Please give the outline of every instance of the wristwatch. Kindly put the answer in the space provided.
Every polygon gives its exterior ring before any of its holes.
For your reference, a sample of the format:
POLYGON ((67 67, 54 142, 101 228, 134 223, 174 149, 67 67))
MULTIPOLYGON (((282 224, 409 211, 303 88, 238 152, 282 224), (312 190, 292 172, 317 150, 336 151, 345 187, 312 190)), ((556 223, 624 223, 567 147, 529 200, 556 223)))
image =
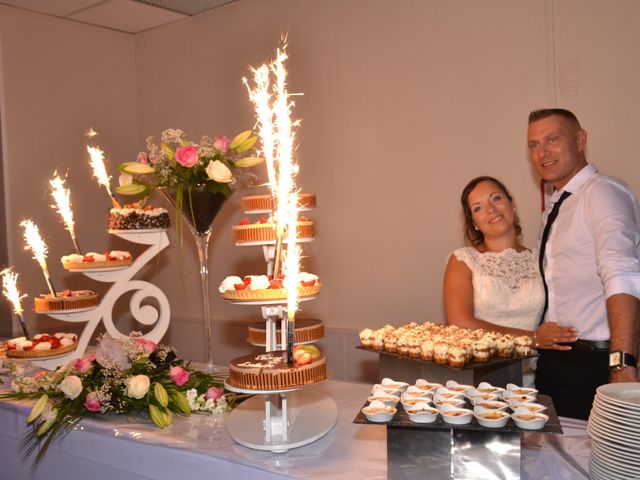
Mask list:
POLYGON ((615 372, 620 371, 626 367, 630 366, 637 367, 637 361, 635 357, 628 353, 623 351, 614 351, 609 354, 609 369, 615 372))

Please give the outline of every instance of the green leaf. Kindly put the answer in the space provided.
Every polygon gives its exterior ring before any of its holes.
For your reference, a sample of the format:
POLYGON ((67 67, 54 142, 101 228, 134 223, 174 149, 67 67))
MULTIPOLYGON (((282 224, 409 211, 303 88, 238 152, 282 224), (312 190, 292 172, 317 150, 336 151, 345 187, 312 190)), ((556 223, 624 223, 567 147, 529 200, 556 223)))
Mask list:
POLYGON ((145 185, 135 184, 131 184, 127 185, 119 186, 114 189, 116 193, 124 195, 138 195, 146 193, 148 189, 145 185))
POLYGON ((219 192, 224 194, 227 198, 230 195, 232 190, 229 184, 223 183, 212 182, 208 182, 207 185, 207 189, 213 193, 219 192))

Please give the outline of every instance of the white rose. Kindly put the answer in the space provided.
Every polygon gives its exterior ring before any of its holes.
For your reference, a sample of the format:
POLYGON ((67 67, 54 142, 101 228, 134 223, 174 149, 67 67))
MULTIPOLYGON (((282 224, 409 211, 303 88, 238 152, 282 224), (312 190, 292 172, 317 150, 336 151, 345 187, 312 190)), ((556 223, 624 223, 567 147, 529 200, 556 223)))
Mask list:
POLYGON ((127 380, 127 396, 136 399, 140 399, 144 397, 147 393, 149 389, 150 385, 150 380, 148 376, 144 375, 137 375, 132 377, 127 380))
POLYGON ((133 175, 125 173, 121 173, 118 180, 120 186, 124 186, 131 185, 133 182, 133 175))
POLYGON ((62 380, 58 386, 58 389, 64 393, 66 397, 72 400, 79 396, 83 389, 82 381, 78 376, 74 375, 69 375, 62 380))
POLYGON ((233 181, 232 173, 228 167, 225 164, 218 160, 210 161, 206 169, 207 176, 211 179, 217 182, 222 183, 229 183, 233 181))

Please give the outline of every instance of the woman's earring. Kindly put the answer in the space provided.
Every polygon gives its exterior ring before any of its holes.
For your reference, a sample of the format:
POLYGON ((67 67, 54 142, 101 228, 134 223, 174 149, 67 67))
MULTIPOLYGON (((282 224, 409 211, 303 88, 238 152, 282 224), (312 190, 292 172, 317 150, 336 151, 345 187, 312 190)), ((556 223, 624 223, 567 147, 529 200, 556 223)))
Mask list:
POLYGON ((477 231, 479 231, 479 228, 475 225, 474 224, 474 229, 477 231))

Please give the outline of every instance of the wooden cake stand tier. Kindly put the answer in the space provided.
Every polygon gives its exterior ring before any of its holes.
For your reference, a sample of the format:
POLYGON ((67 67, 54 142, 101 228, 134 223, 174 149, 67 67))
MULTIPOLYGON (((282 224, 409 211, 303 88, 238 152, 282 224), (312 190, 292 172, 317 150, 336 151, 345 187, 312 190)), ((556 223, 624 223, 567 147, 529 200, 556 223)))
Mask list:
POLYGON ((444 384, 449 380, 454 380, 459 383, 477 386, 480 382, 487 382, 493 385, 503 386, 510 382, 522 386, 522 363, 524 359, 537 357, 537 355, 507 357, 494 357, 486 362, 470 362, 462 367, 453 367, 389 352, 359 346, 355 348, 379 354, 379 373, 381 378, 387 377, 399 381, 414 383, 416 379, 422 378, 430 381, 444 384))

